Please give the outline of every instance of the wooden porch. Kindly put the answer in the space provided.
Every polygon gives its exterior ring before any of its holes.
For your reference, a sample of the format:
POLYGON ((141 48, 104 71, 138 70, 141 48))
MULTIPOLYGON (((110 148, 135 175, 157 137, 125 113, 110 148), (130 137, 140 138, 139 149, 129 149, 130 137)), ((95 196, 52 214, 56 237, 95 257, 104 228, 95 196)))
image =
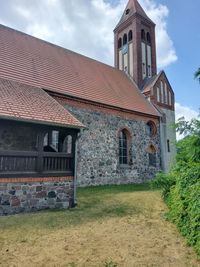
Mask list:
POLYGON ((65 176, 74 176, 75 152, 75 141, 79 130, 75 129, 44 125, 40 125, 32 123, 27 123, 15 121, 0 120, 0 178, 19 177, 32 177, 65 176))

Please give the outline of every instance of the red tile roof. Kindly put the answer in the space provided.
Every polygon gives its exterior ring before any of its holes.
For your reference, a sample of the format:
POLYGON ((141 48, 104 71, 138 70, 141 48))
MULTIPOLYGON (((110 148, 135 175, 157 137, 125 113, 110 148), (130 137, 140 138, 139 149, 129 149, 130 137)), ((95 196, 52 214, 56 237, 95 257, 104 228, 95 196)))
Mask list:
POLYGON ((25 121, 42 123, 46 124, 77 128, 84 126, 73 116, 62 106, 54 99, 50 96, 43 90, 39 88, 3 79, 0 78, 0 118, 7 118, 20 120, 25 121))
POLYGON ((96 102, 129 110, 152 115, 159 116, 157 111, 145 98, 134 83, 122 72, 122 71, 68 50, 49 43, 1 25, 0 26, 0 77, 17 81, 23 83, 50 90, 64 94, 96 102))
POLYGON ((150 92, 151 89, 155 84, 159 77, 161 72, 158 74, 157 74, 154 76, 150 78, 146 78, 146 80, 143 86, 142 91, 143 93, 147 93, 150 92))

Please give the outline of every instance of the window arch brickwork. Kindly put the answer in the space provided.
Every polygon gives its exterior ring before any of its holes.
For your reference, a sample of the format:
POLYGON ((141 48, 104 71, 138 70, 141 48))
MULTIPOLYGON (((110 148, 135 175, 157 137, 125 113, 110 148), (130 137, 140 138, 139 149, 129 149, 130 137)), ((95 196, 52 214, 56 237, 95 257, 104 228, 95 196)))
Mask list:
POLYGON ((155 123, 152 121, 148 121, 146 125, 146 128, 148 136, 152 137, 156 135, 157 131, 157 129, 155 123))

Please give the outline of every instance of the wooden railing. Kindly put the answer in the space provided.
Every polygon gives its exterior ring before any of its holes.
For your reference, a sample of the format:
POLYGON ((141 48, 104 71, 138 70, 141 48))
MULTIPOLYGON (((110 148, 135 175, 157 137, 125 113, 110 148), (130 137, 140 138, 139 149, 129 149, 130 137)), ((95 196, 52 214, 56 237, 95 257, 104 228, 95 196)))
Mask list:
POLYGON ((15 176, 16 177, 26 175, 36 176, 37 175, 41 176, 52 175, 73 175, 73 170, 74 162, 72 154, 68 155, 64 153, 45 152, 41 153, 35 152, 29 152, 7 151, 0 151, 0 177, 11 177, 15 176))
POLYGON ((73 157, 70 153, 70 155, 67 155, 63 153, 51 153, 47 152, 43 154, 43 170, 44 172, 59 171, 59 172, 70 171, 73 169, 73 157))

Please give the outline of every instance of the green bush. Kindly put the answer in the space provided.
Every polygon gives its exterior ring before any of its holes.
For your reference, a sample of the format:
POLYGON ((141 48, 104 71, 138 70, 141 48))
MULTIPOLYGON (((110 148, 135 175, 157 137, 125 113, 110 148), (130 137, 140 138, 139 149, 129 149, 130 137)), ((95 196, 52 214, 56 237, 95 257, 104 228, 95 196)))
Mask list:
MULTIPOLYGON (((175 184, 168 184, 170 188, 167 193, 165 199, 167 204, 169 208, 168 218, 176 224, 182 234, 187 238, 188 244, 194 246, 199 256, 200 256, 200 163, 191 163, 186 165, 180 169, 178 168, 178 172, 176 168, 172 173, 174 173, 170 175, 175 178, 175 184)), ((166 184, 163 190, 166 194, 166 184)))
POLYGON ((176 164, 169 174, 160 173, 155 177, 157 178, 150 183, 155 188, 161 188, 163 197, 169 207, 169 211, 167 215, 168 219, 176 224, 182 234, 186 237, 188 244, 194 246, 199 256, 200 256, 200 120, 194 119, 188 122, 181 118, 176 125, 178 132, 187 135, 183 139, 177 142, 177 162, 176 164))
POLYGON ((200 163, 193 163, 191 162, 183 164, 182 162, 178 162, 173 170, 169 174, 159 173, 157 174, 156 179, 151 182, 151 186, 154 188, 162 188, 162 195, 169 208, 169 211, 166 217, 171 221, 176 224, 182 235, 186 237, 188 244, 194 246, 196 250, 198 255, 200 256, 200 163))
POLYGON ((160 172, 156 174, 156 178, 150 182, 151 188, 156 189, 162 189, 162 195, 165 201, 169 193, 172 186, 175 185, 176 179, 175 181, 175 177, 171 174, 166 174, 162 172, 160 172))

